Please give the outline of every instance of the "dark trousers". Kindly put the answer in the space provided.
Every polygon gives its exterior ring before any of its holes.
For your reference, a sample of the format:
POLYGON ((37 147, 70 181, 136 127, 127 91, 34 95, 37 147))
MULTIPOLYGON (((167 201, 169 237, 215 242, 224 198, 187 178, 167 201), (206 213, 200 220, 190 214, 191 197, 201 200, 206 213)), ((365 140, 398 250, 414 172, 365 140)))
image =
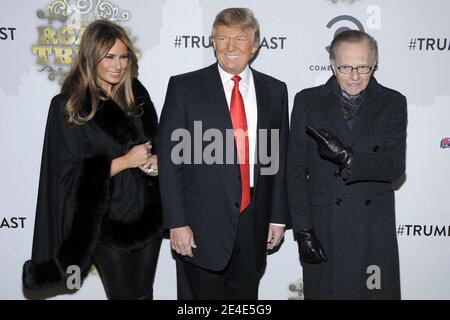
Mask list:
POLYGON ((98 244, 95 253, 95 265, 101 277, 107 296, 109 300, 117 300, 121 299, 132 300, 149 300, 153 299, 153 284, 162 238, 156 238, 150 243, 141 249, 133 250, 117 249, 104 244, 98 244))
POLYGON ((253 217, 253 205, 251 204, 240 216, 238 228, 232 254, 229 262, 225 269, 218 272, 201 268, 190 263, 176 258, 178 294, 178 299, 183 300, 257 300, 258 296, 258 290, 260 279, 256 268, 255 237, 253 217))

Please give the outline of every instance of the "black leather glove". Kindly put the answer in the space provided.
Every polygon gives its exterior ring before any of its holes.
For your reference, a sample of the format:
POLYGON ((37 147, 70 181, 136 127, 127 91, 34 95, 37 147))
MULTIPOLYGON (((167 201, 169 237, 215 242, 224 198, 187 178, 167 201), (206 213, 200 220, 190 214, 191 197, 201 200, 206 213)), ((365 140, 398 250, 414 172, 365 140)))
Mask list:
POLYGON ((318 146, 319 154, 324 158, 338 165, 340 172, 351 162, 353 152, 351 148, 344 146, 340 140, 335 136, 326 130, 324 129, 316 129, 310 126, 306 126, 306 132, 316 140, 318 146))
POLYGON ((298 250, 301 262, 312 264, 315 264, 328 261, 326 255, 319 241, 316 237, 313 229, 309 229, 297 232, 296 232, 294 236, 297 241, 298 246, 298 250))

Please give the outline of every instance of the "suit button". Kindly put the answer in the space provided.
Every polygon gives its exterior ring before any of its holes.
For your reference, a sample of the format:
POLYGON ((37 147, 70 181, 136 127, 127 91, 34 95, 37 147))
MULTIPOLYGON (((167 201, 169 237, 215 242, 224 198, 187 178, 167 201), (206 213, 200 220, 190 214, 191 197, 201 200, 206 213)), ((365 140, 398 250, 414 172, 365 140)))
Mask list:
POLYGON ((335 178, 339 178, 340 176, 339 170, 338 172, 337 170, 334 174, 335 178))
POLYGON ((367 206, 369 206, 371 203, 371 199, 367 199, 364 204, 367 206))
POLYGON ((373 152, 378 152, 380 148, 380 147, 376 145, 376 146, 373 147, 373 152))
POLYGON ((239 175, 238 177, 238 181, 241 181, 241 176, 239 175))
POLYGON ((338 206, 340 206, 341 202, 342 204, 342 199, 338 198, 335 200, 335 204, 338 206))
POLYGON ((241 205, 237 202, 236 202, 233 204, 237 207, 235 208, 239 208, 240 206, 241 205))

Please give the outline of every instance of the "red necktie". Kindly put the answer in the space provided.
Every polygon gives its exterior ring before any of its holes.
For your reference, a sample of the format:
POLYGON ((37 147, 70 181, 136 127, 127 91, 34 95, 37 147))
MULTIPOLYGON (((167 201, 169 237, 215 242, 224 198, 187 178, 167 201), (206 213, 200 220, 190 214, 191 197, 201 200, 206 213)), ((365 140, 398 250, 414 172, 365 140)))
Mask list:
POLYGON ((250 179, 249 156, 249 150, 248 129, 243 99, 239 89, 239 81, 242 79, 236 75, 231 78, 234 82, 234 86, 232 91, 230 107, 231 118, 233 127, 236 146, 240 167, 242 191, 240 211, 241 213, 250 205, 250 179))

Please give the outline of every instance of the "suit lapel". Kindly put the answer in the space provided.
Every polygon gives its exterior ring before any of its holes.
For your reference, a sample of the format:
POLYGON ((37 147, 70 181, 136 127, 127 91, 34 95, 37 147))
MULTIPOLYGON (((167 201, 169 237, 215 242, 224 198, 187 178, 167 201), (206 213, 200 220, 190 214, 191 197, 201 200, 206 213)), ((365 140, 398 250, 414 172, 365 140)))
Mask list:
MULTIPOLYGON (((256 141, 256 152, 254 170, 254 187, 256 187, 261 165, 259 157, 259 152, 260 138, 258 132, 260 132, 260 129, 270 129, 269 123, 270 119, 270 103, 271 99, 270 94, 270 89, 266 85, 259 75, 255 70, 251 69, 253 76, 256 97, 257 107, 257 118, 256 141)), ((270 155, 270 142, 267 148, 269 149, 267 151, 270 155)), ((270 141, 270 136, 268 136, 267 139, 270 141)))
POLYGON ((365 101, 361 107, 361 111, 357 119, 351 132, 350 144, 353 144, 360 135, 368 128, 375 117, 377 113, 382 106, 383 94, 380 86, 373 77, 368 86, 366 94, 365 101))
POLYGON ((350 131, 347 126, 344 119, 342 110, 340 108, 338 100, 333 91, 333 88, 335 79, 333 76, 322 88, 325 97, 320 105, 321 110, 321 114, 325 114, 328 121, 335 130, 335 132, 339 138, 346 142, 350 140, 350 131))
POLYGON ((223 86, 218 69, 217 63, 212 65, 205 70, 203 86, 204 90, 203 94, 206 96, 209 102, 208 107, 212 108, 211 109, 211 115, 215 117, 220 119, 219 123, 224 126, 216 129, 221 130, 225 135, 226 129, 232 129, 231 117, 223 86))
MULTIPOLYGON (((227 139, 227 130, 233 130, 231 116, 227 100, 225 94, 222 81, 219 72, 217 62, 206 69, 203 75, 203 83, 202 88, 203 92, 201 94, 205 95, 208 102, 208 115, 214 118, 215 129, 217 129, 221 131, 225 139, 227 139)), ((234 139, 232 140, 233 146, 233 163, 237 163, 237 151, 234 139)), ((228 155, 226 155, 224 161, 228 162, 228 155)), ((228 148, 225 148, 224 152, 227 152, 228 148)), ((239 170, 239 166, 236 166, 236 170, 239 170)))

